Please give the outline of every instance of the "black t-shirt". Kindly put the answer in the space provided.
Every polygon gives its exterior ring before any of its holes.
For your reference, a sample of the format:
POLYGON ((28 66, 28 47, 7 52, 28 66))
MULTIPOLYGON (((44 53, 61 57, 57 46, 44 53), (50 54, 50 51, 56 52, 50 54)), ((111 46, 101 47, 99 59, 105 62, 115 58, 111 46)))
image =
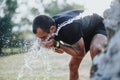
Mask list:
MULTIPOLYGON (((59 32, 58 34, 59 35, 55 37, 56 40, 60 40, 63 41, 63 42, 71 45, 75 43, 82 37, 83 37, 85 44, 86 48, 89 47, 89 46, 94 35, 95 33, 96 35, 96 31, 95 31, 97 27, 101 26, 105 26, 104 25, 102 22, 103 18, 98 15, 94 13, 95 14, 84 16, 86 17, 81 18, 77 20, 75 20, 71 23, 62 27, 59 32)), ((73 10, 69 11, 63 12, 54 16, 53 17, 54 21, 55 19, 56 27, 58 28, 60 24, 61 24, 69 19, 71 19, 75 17, 76 16, 80 15, 80 14, 85 12, 82 10, 73 10)))
POLYGON ((67 25, 60 29, 58 36, 56 36, 57 40, 62 40, 63 42, 71 45, 78 41, 82 36, 82 32, 80 28, 80 23, 77 21, 73 21, 72 23, 67 25))

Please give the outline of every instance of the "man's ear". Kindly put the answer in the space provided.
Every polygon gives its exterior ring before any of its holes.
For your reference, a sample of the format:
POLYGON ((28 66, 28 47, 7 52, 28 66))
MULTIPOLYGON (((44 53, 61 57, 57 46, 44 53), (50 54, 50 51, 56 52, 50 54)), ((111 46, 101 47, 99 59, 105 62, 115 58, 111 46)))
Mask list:
POLYGON ((51 26, 50 29, 50 33, 54 33, 56 31, 56 27, 55 26, 51 26))

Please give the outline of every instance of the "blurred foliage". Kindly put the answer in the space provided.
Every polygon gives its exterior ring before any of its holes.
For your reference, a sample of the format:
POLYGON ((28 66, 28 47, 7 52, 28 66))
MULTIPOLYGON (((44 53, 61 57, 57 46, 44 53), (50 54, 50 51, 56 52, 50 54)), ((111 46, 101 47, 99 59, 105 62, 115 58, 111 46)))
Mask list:
POLYGON ((35 15, 38 15, 39 13, 38 9, 33 7, 32 9, 31 7, 31 13, 35 15))
POLYGON ((2 48, 5 46, 3 45, 7 45, 12 35, 12 27, 14 24, 11 19, 12 19, 13 16, 15 12, 15 10, 17 7, 17 1, 15 0, 6 0, 5 2, 5 6, 1 9, 3 9, 3 13, 4 15, 2 18, 0 15, 0 55, 2 52, 2 48))
POLYGON ((76 9, 84 9, 84 6, 73 3, 74 4, 68 4, 66 0, 64 0, 64 4, 59 5, 58 1, 56 0, 52 0, 51 3, 47 4, 49 5, 44 5, 45 12, 51 15, 52 16, 58 13, 69 10, 76 9))

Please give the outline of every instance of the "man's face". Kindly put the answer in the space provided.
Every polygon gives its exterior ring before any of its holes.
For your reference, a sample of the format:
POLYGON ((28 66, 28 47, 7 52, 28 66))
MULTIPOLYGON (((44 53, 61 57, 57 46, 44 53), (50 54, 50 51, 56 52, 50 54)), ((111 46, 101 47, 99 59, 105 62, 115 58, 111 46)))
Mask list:
POLYGON ((49 34, 40 28, 37 28, 36 35, 36 36, 42 40, 43 40, 47 39, 48 35, 49 34))

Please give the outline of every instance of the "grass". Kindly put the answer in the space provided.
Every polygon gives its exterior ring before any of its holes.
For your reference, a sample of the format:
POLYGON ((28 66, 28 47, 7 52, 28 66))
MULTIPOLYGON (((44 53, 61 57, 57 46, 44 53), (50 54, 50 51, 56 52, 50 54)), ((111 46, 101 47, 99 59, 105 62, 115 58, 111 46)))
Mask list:
POLYGON ((17 54, 23 50, 20 48, 3 48, 2 51, 5 55, 13 54, 17 54))
MULTIPOLYGON (((40 56, 35 57, 37 58, 32 58, 32 56, 30 56, 27 54, 18 54, 14 55, 3 57, 0 58, 0 80, 17 80, 18 76, 18 73, 19 75, 22 68, 23 67, 25 68, 22 70, 22 74, 23 76, 19 79, 22 80, 45 80, 48 76, 48 79, 47 80, 68 80, 69 76, 69 72, 68 65, 70 64, 68 64, 70 60, 70 56, 66 54, 60 54, 62 55, 56 54, 51 54, 49 55, 49 59, 45 61, 44 57, 42 55, 40 56), (23 66, 25 65, 25 60, 28 61, 29 65, 28 67, 23 66), (28 68, 30 66, 32 69, 32 70, 28 68), (49 62, 50 65, 49 66, 47 62, 49 62), (50 67, 50 71, 49 69, 48 67, 50 67), (47 71, 48 69, 48 73, 47 71)), ((89 77, 89 73, 91 65, 91 60, 89 56, 89 54, 87 54, 82 62, 79 70, 80 74, 80 80, 90 80, 89 77)))

